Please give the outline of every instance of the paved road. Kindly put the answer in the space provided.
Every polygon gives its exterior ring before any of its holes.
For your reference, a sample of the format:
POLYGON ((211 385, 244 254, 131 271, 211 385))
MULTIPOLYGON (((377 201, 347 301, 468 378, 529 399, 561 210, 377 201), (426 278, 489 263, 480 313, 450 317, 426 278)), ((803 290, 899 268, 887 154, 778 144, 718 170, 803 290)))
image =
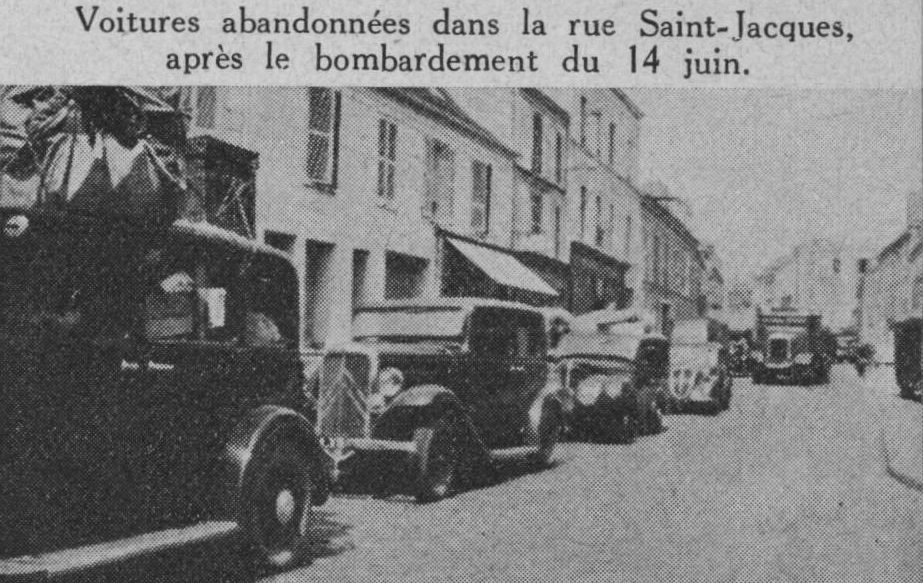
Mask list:
MULTIPOLYGON (((831 385, 815 388, 756 386, 738 378, 731 409, 717 416, 668 416, 666 432, 625 445, 562 444, 556 454, 555 466, 539 473, 509 470, 503 482, 424 507, 399 499, 335 498, 323 509, 324 526, 331 539, 319 545, 317 558, 306 568, 264 579, 272 582, 321 581, 327 583, 385 581, 417 582, 541 581, 712 582, 923 581, 923 494, 899 483, 884 472, 880 426, 891 409, 880 404, 896 397, 859 380, 850 368, 835 368, 831 385)), ((233 560, 212 557, 174 567, 172 580, 239 580, 246 577, 233 568, 233 560)))

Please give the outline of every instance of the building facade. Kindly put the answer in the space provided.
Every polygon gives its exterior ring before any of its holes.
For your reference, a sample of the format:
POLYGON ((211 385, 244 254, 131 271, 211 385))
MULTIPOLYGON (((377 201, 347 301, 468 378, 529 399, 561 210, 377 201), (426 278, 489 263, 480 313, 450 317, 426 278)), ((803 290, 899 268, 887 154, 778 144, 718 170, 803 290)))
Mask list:
MULTIPOLYGON (((516 154, 463 112, 446 92, 438 89, 346 88, 219 88, 197 88, 189 100, 196 105, 192 135, 210 135, 259 155, 260 163, 256 178, 256 236, 290 253, 303 278, 302 300, 303 346, 317 348, 347 339, 354 306, 381 299, 469 294, 455 285, 469 280, 457 254, 468 260, 472 245, 483 245, 489 262, 491 250, 510 248, 516 154), (443 257, 458 270, 444 269, 443 257)), ((506 295, 503 289, 480 289, 485 294, 506 295)), ((484 283, 471 278, 472 286, 484 283)))
POLYGON ((700 243, 693 235, 683 221, 670 210, 659 197, 646 195, 642 198, 644 263, 643 307, 655 315, 659 328, 668 335, 674 322, 704 316, 706 309, 703 287, 706 265, 700 252, 700 243))
POLYGON ((821 315, 823 323, 834 331, 850 327, 854 324, 856 305, 856 255, 848 249, 825 239, 815 239, 794 247, 790 253, 779 259, 755 278, 755 292, 757 305, 766 310, 773 308, 789 308, 821 315))

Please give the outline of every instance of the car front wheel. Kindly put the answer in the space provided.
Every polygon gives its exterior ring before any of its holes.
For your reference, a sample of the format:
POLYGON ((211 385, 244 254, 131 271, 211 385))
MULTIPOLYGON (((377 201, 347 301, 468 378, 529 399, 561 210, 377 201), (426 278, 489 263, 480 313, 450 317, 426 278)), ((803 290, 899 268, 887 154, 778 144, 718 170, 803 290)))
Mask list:
POLYGON ((415 462, 417 475, 415 496, 418 502, 424 503, 437 501, 454 494, 460 478, 459 473, 461 452, 460 431, 451 418, 441 417, 434 422, 417 428, 414 433, 415 452, 415 462))
POLYGON ((250 550, 257 562, 274 569, 286 569, 297 565, 304 557, 307 544, 306 536, 314 520, 312 500, 315 484, 311 474, 312 464, 310 455, 299 441, 281 437, 269 439, 259 447, 247 469, 242 493, 240 522, 250 550))

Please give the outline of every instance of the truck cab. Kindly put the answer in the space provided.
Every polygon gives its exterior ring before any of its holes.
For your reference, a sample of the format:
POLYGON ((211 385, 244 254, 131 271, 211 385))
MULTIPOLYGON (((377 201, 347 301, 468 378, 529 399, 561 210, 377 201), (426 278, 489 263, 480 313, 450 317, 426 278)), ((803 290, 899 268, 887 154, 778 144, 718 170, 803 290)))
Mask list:
MULTIPOLYGON (((240 534, 254 557, 278 567, 295 563, 313 508, 327 497, 327 479, 313 428, 306 420, 297 337, 297 275, 285 255, 209 224, 180 221, 156 229, 67 211, 29 211, 0 209, 4 229, 0 237, 0 369, 0 447, 2 462, 0 559, 30 555, 29 561, 15 560, 15 569, 48 574, 72 570, 75 556, 85 563, 102 554, 71 551, 103 544, 137 554, 148 548, 149 533, 240 534)), ((10 565, 1 559, 0 574, 10 565)))

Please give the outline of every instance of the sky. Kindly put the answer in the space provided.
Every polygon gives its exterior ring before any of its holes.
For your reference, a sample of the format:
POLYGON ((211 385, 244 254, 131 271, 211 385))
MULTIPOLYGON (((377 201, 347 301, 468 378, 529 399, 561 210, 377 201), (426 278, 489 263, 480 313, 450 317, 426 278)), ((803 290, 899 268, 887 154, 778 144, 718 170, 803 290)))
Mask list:
POLYGON ((728 274, 747 277, 786 253, 793 245, 821 236, 852 248, 860 256, 872 255, 898 235, 906 224, 906 195, 923 189, 923 97, 920 90, 626 89, 630 98, 644 111, 641 133, 641 184, 658 179, 676 196, 688 202, 691 229, 701 240, 715 244, 728 274))

